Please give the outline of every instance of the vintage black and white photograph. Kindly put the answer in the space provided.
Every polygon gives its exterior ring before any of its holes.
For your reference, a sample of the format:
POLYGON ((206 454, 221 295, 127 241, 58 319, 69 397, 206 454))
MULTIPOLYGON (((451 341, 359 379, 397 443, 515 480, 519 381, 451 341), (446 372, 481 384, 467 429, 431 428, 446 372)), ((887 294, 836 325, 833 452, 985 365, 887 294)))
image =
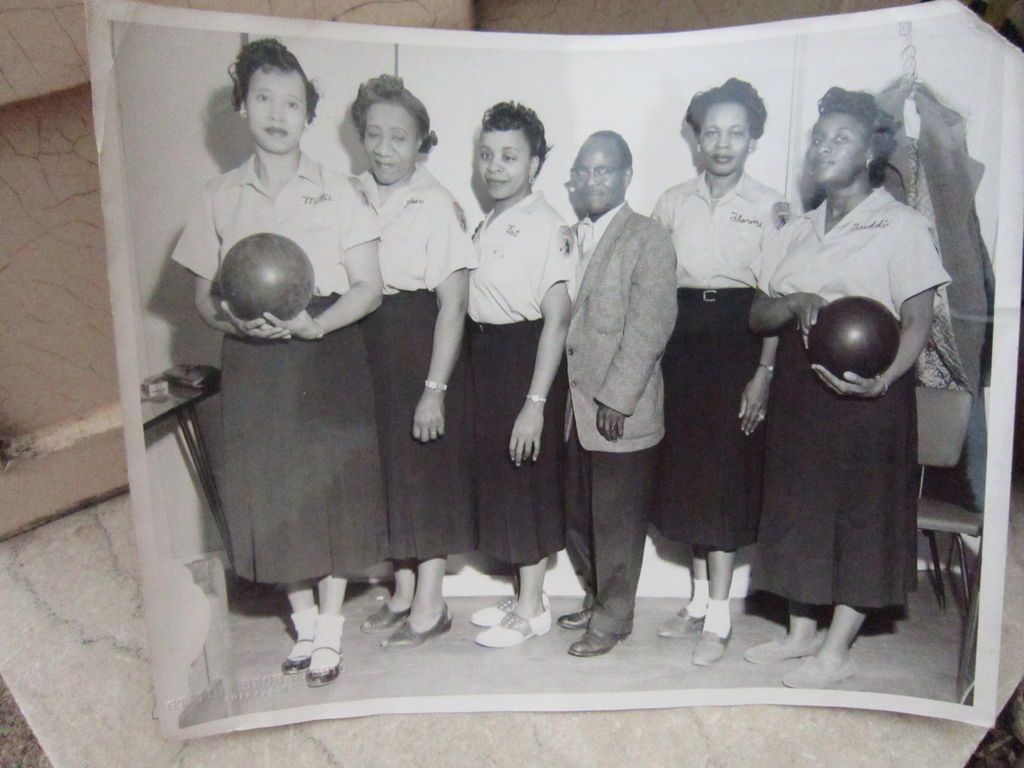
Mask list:
POLYGON ((95 0, 89 4, 90 50, 126 439, 158 710, 164 733, 179 738, 313 719, 395 712, 612 709, 754 703, 800 704, 893 710, 981 723, 993 721, 1008 508, 1021 265, 1024 60, 957 2, 705 32, 598 38, 427 31, 241 16, 95 0))

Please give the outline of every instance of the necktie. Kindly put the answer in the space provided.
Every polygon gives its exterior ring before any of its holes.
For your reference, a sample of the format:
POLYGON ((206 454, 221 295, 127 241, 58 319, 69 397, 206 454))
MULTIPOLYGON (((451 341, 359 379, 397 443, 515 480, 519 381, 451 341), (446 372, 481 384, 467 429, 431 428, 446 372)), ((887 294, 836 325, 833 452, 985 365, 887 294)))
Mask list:
POLYGON ((578 257, 575 273, 573 297, 578 294, 589 260, 591 250, 593 245, 592 241, 593 235, 593 223, 588 219, 584 219, 579 224, 577 229, 578 257))

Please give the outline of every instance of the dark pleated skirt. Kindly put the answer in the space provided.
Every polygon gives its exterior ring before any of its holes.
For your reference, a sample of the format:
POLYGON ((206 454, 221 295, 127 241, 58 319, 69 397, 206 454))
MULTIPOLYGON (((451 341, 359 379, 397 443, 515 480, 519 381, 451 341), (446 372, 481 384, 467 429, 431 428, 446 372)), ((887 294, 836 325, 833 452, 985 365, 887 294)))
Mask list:
POLYGON ((886 395, 874 400, 839 397, 826 388, 810 368, 799 331, 785 331, 781 337, 768 424, 764 506, 760 526, 759 551, 764 570, 763 587, 794 601, 811 604, 842 604, 865 608, 902 604, 916 583, 916 406, 912 371, 893 384, 886 395))
MULTIPOLYGON (((319 341, 266 341, 225 336, 222 351, 222 389, 225 462, 222 495, 230 541, 228 545, 235 572, 246 579, 272 584, 328 575, 354 575, 384 558, 387 536, 382 476, 378 456, 372 389, 362 331, 357 325, 331 332, 319 341)), ((338 297, 315 298, 308 309, 315 316, 338 297)))
POLYGON ((665 435, 662 446, 653 523, 666 538, 728 551, 756 542, 761 499, 765 429, 759 426, 750 437, 742 433, 738 416, 743 389, 757 370, 763 341, 748 330, 749 312, 754 295, 753 289, 732 289, 707 292, 696 289, 678 289, 678 319, 662 360, 665 388, 665 435), (705 301, 705 292, 714 296, 714 301, 705 301))
POLYGON ((435 295, 427 290, 385 295, 382 306, 364 320, 364 327, 373 378, 381 456, 386 480, 390 558, 396 559, 425 559, 475 550, 477 539, 470 470, 471 418, 465 354, 461 354, 445 391, 445 429, 443 438, 424 444, 412 438, 413 413, 424 389, 433 347, 433 336, 438 310, 435 295))
POLYGON ((565 513, 562 478, 565 448, 561 433, 564 427, 568 385, 564 358, 545 402, 540 456, 537 462, 525 461, 518 468, 509 458, 509 444, 514 424, 529 392, 543 320, 502 325, 469 323, 474 409, 474 460, 481 550, 505 562, 526 565, 557 553, 565 544, 565 513))

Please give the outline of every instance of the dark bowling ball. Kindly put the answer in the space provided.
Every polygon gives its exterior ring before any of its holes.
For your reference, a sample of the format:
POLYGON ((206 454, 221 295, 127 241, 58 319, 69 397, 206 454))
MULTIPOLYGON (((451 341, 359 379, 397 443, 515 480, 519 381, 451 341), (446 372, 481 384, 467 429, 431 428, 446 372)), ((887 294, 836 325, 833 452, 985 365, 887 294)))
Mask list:
POLYGON ((820 310, 817 319, 808 334, 808 354, 812 363, 820 364, 840 379, 847 370, 867 378, 874 377, 886 369, 894 360, 898 349, 900 334, 899 324, 885 306, 875 300, 864 297, 855 296, 842 298, 828 304, 820 310))
POLYGON ((314 277, 312 264, 300 246, 290 239, 280 235, 269 233, 257 233, 241 239, 231 247, 225 256, 218 275, 218 286, 221 294, 234 314, 244 320, 254 319, 268 312, 283 320, 292 319, 307 307, 314 290, 314 277))

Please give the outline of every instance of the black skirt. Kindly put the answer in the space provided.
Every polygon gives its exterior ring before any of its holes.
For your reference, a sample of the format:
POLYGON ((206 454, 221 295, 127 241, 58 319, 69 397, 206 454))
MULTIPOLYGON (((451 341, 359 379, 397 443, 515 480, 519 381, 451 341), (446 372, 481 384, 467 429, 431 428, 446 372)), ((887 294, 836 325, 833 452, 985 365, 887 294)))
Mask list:
POLYGON ((763 341, 748 330, 749 315, 754 289, 703 290, 678 289, 678 319, 662 360, 665 389, 665 437, 663 443, 652 524, 667 538, 727 551, 756 542, 764 461, 764 427, 758 427, 749 437, 743 434, 738 416, 743 390, 757 370, 763 341))
POLYGON ((799 603, 842 604, 866 609, 905 603, 906 592, 916 585, 916 405, 912 370, 891 385, 886 395, 876 399, 845 398, 832 393, 811 369, 799 331, 786 331, 781 335, 767 436, 764 506, 760 525, 759 552, 764 571, 763 587, 799 603))
MULTIPOLYGON (((384 558, 387 534, 382 478, 378 456, 372 390, 362 331, 356 325, 332 332, 319 341, 271 341, 225 336, 222 349, 222 383, 224 448, 223 503, 230 541, 228 545, 235 572, 246 579, 267 583, 287 582, 327 575, 355 575, 384 558)), ((338 297, 315 298, 308 309, 315 316, 338 297)))
POLYGON ((564 355, 545 404, 540 454, 536 463, 528 459, 517 468, 510 458, 509 445, 514 423, 523 406, 531 384, 538 345, 544 320, 503 325, 468 323, 473 377, 474 421, 474 460, 481 550, 509 564, 532 564, 563 549, 565 541, 565 517, 562 480, 565 446, 562 438, 568 387, 564 355))
POLYGON ((363 321, 372 372, 381 455, 386 481, 390 557, 394 559, 425 559, 475 550, 477 540, 470 471, 471 420, 464 354, 460 354, 444 397, 445 419, 444 437, 424 444, 412 437, 414 411, 423 392, 433 348, 433 335, 438 312, 435 294, 428 291, 413 291, 384 296, 382 306, 363 321))

